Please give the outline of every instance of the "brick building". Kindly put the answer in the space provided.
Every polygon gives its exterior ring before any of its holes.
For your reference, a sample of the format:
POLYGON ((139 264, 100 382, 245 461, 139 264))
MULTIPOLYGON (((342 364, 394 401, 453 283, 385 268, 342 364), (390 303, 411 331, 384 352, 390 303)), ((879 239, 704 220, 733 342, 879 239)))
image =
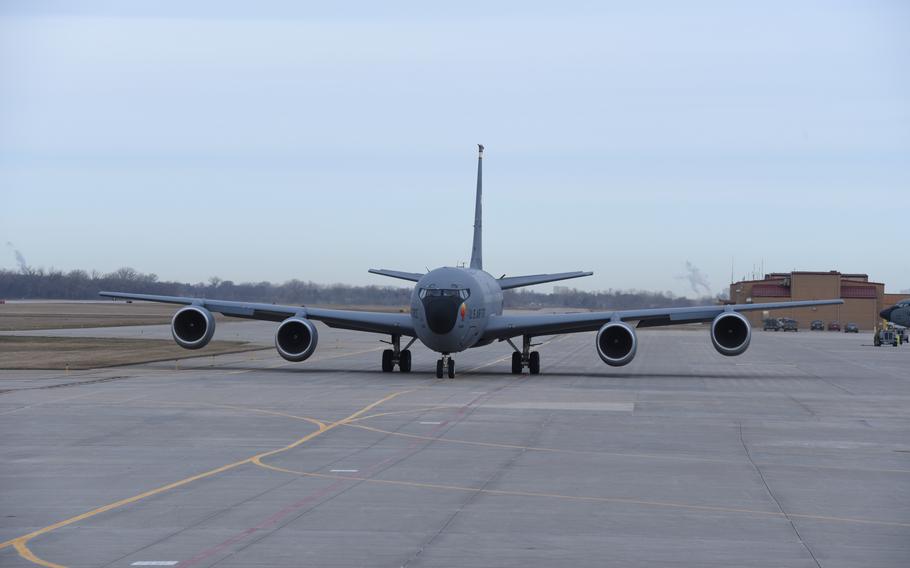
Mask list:
POLYGON ((861 330, 870 330, 880 322, 879 312, 886 307, 892 305, 905 296, 900 294, 885 294, 883 283, 869 281, 868 275, 841 273, 837 271, 820 272, 806 271, 795 271, 788 273, 767 273, 764 279, 735 282, 730 285, 730 302, 735 303, 761 303, 796 300, 831 299, 839 298, 845 300, 842 305, 777 310, 770 312, 757 311, 745 313, 754 326, 760 326, 764 317, 788 317, 798 320, 800 328, 808 328, 812 320, 823 320, 826 324, 837 319, 842 326, 849 322, 857 323, 861 330))

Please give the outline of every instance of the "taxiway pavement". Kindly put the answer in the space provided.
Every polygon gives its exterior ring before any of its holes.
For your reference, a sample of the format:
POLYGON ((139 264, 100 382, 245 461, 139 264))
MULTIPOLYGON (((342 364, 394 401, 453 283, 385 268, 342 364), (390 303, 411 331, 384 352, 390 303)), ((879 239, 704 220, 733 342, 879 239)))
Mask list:
MULTIPOLYGON (((873 348, 870 335, 755 333, 751 349, 739 358, 716 355, 704 331, 644 331, 635 362, 619 370, 603 365, 594 351, 593 333, 541 338, 542 375, 510 375, 508 345, 498 344, 456 355, 458 378, 435 380, 435 355, 416 345, 412 374, 378 372, 382 345, 374 335, 329 330, 320 325, 320 344, 314 357, 300 365, 283 362, 272 350, 72 373, 0 370, 0 566, 390 566, 656 566, 901 567, 910 565, 910 348, 873 348)), ((219 326, 215 336, 228 339, 239 333, 268 344, 275 324, 243 323, 219 326)), ((141 334, 155 337, 167 328, 154 326, 141 334)))

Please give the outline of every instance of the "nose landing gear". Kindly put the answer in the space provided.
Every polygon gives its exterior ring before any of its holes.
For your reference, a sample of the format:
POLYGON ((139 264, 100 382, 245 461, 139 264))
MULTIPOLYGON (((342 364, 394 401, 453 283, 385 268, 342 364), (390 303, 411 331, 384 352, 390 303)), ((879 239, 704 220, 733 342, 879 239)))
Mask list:
POLYGON ((512 374, 521 374, 526 365, 530 374, 535 375, 540 374, 540 359, 539 352, 530 350, 532 346, 530 336, 523 336, 522 348, 520 351, 510 339, 506 339, 515 350, 512 354, 511 367, 512 374))
POLYGON ((382 354, 382 372, 392 372, 397 364, 401 373, 408 373, 411 371, 411 353, 409 348, 417 339, 412 337, 410 342, 402 350, 400 346, 401 335, 393 335, 390 342, 385 342, 391 344, 393 348, 384 350, 382 354))
POLYGON ((455 366, 454 361, 449 354, 445 354, 437 361, 436 370, 436 377, 442 379, 444 374, 447 374, 449 379, 454 379, 455 375, 455 366))

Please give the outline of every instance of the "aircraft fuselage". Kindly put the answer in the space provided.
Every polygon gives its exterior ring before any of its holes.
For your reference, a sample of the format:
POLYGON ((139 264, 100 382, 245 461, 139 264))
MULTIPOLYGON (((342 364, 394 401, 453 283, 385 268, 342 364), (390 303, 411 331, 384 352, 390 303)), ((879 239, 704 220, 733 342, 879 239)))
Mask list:
POLYGON ((411 297, 410 310, 417 336, 424 345, 433 350, 445 354, 459 352, 478 345, 487 326, 490 316, 501 315, 503 306, 503 293, 495 278, 483 270, 466 268, 443 267, 428 272, 417 283, 411 297))
POLYGON ((882 318, 895 324, 904 327, 910 327, 910 298, 908 298, 891 307, 885 309, 879 314, 882 318))

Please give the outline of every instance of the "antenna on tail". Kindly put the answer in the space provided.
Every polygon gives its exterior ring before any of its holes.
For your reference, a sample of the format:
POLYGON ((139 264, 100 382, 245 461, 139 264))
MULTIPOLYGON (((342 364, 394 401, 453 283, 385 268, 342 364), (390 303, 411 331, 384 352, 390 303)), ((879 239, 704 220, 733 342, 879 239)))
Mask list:
POLYGON ((474 269, 482 269, 482 163, 484 147, 482 144, 478 144, 478 164, 474 228, 472 252, 470 267, 474 269))

